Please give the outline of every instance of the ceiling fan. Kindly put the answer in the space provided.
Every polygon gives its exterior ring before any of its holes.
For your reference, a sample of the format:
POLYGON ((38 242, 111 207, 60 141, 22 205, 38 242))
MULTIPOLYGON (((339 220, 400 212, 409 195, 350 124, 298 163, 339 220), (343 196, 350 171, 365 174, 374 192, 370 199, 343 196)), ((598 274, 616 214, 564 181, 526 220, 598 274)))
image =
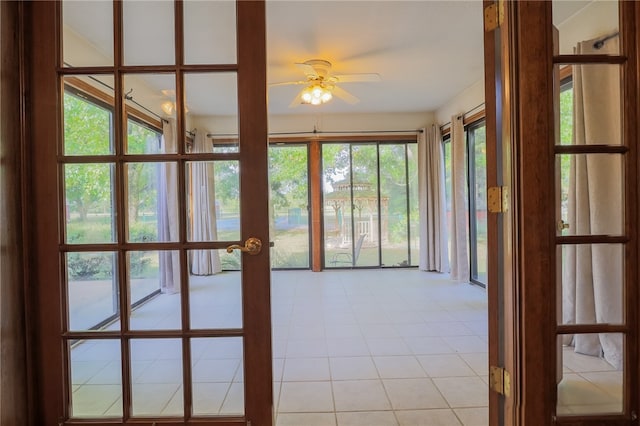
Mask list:
POLYGON ((376 82, 380 81, 380 75, 376 73, 366 73, 335 75, 331 75, 331 62, 320 59, 312 59, 304 62, 294 64, 306 75, 306 80, 283 82, 270 84, 270 86, 293 85, 304 85, 308 86, 301 90, 288 107, 296 107, 301 104, 319 105, 328 102, 335 96, 350 104, 355 104, 360 100, 337 84, 356 82, 376 82))

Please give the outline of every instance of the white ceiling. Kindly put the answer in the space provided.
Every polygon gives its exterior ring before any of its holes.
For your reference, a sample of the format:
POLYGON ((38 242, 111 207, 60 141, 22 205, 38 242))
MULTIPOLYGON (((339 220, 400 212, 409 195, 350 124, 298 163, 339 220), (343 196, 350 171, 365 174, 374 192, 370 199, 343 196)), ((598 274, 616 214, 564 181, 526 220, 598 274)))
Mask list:
MULTIPOLYGON (((322 106, 301 105, 295 108, 288 107, 302 86, 278 86, 269 88, 269 113, 273 115, 288 114, 418 112, 435 111, 464 90, 483 78, 483 25, 481 0, 409 1, 267 0, 267 77, 269 83, 304 80, 304 75, 294 63, 314 59, 329 60, 336 74, 365 73, 379 73, 381 82, 344 83, 343 87, 361 100, 353 106, 337 98, 322 106)), ((169 63, 173 61, 172 6, 166 1, 125 2, 125 40, 131 40, 129 45, 125 44, 125 58, 143 58, 140 63, 169 63)), ((216 50, 219 62, 233 62, 235 39, 224 35, 229 33, 227 26, 234 23, 233 2, 216 0, 211 2, 185 2, 185 13, 194 19, 193 23, 185 26, 187 35, 186 45, 196 56, 209 50, 216 50)), ((104 2, 73 2, 65 2, 65 24, 103 55, 112 51, 110 31, 112 21, 106 17, 112 8, 104 2)), ((193 114, 229 114, 229 100, 211 94, 230 92, 227 78, 219 87, 197 87, 195 82, 187 90, 187 104, 193 114)), ((584 1, 554 1, 554 21, 561 21, 589 2, 584 1)), ((133 92, 138 102, 159 103, 160 91, 171 87, 151 87, 157 96, 146 101, 140 91, 133 92)), ((72 58, 73 65, 88 65, 82 59, 72 58)), ((148 105, 150 109, 158 110, 158 105, 148 105)))
POLYGON ((333 70, 338 74, 361 73, 379 73, 382 81, 374 83, 345 83, 342 87, 361 99, 358 104, 351 105, 339 99, 319 107, 303 105, 292 110, 288 106, 301 86, 277 86, 269 89, 269 110, 271 114, 317 112, 320 107, 323 112, 356 113, 383 112, 414 112, 433 111, 457 94, 483 77, 483 29, 481 1, 275 1, 267 2, 267 32, 268 82, 299 80, 304 76, 293 63, 315 58, 325 59, 333 63, 333 70))

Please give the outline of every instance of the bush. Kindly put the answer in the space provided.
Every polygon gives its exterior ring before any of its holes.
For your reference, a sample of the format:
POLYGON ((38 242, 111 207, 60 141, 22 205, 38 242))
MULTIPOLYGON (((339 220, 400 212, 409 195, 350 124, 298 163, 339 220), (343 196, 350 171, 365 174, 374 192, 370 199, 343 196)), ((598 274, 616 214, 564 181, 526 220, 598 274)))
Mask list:
POLYGON ((146 252, 131 251, 133 252, 129 252, 129 265, 130 269, 129 273, 131 278, 140 278, 144 277, 149 273, 149 269, 152 259, 146 256, 146 252))
POLYGON ((129 242, 144 242, 157 241, 157 227, 156 222, 134 222, 129 225, 129 242))
POLYGON ((69 253, 67 256, 67 266, 69 278, 75 280, 92 280, 111 278, 113 269, 112 263, 113 255, 109 253, 69 253))

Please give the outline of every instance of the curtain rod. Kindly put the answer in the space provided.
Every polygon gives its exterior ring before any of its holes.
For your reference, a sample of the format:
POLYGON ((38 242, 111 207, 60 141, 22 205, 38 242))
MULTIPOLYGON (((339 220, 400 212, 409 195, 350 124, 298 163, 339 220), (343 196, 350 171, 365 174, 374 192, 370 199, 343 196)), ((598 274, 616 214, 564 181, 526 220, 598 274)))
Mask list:
MULTIPOLYGON (((458 115, 456 116, 458 119, 463 118, 476 110, 481 107, 485 106, 485 102, 483 102, 472 108, 466 112, 458 115)), ((448 122, 441 125, 440 126, 441 131, 442 130, 446 127, 451 125, 451 121, 448 122)))
MULTIPOLYGON (((268 136, 298 135, 319 134, 374 134, 397 133, 421 133, 424 131, 421 129, 397 130, 383 130, 377 131, 373 130, 369 131, 322 131, 315 129, 311 131, 289 132, 274 132, 268 133, 268 136)), ((207 136, 209 138, 222 137, 236 137, 239 135, 235 133, 224 133, 220 134, 208 133, 207 136)))
POLYGON ((619 32, 615 32, 615 33, 605 36, 601 39, 597 40, 593 43, 593 48, 597 49, 601 49, 607 41, 614 38, 619 36, 619 32))
MULTIPOLYGON (((129 92, 125 93, 124 98, 139 107, 143 109, 160 120, 162 122, 168 122, 168 120, 157 114, 136 101, 135 101, 131 95, 134 89, 130 89, 129 92)), ((110 90, 114 91, 115 89, 102 81, 92 76, 85 76, 110 90)), ((71 64, 65 61, 64 64, 69 67, 73 67, 71 64)))

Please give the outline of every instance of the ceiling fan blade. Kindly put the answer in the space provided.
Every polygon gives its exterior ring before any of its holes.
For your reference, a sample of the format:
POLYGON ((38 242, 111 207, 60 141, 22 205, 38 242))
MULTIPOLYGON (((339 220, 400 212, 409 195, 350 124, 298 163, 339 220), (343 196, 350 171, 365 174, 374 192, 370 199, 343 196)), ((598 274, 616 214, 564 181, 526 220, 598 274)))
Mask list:
POLYGON ((306 81, 287 81, 289 82, 285 82, 269 83, 268 86, 270 87, 275 86, 294 85, 308 84, 310 82, 306 81))
POLYGON ((381 81, 380 75, 376 73, 361 73, 357 74, 352 74, 334 75, 333 77, 337 79, 337 81, 341 83, 354 82, 377 82, 381 81))
POLYGON ((302 104, 302 91, 300 91, 290 104, 289 107, 289 108, 293 108, 297 107, 302 104))
POLYGON ((319 76, 317 72, 314 67, 308 64, 304 63, 295 63, 296 67, 297 65, 305 75, 309 78, 316 78, 319 76))
POLYGON ((335 86, 332 91, 332 94, 350 104, 355 104, 359 102, 359 99, 350 93, 338 86, 335 86))

